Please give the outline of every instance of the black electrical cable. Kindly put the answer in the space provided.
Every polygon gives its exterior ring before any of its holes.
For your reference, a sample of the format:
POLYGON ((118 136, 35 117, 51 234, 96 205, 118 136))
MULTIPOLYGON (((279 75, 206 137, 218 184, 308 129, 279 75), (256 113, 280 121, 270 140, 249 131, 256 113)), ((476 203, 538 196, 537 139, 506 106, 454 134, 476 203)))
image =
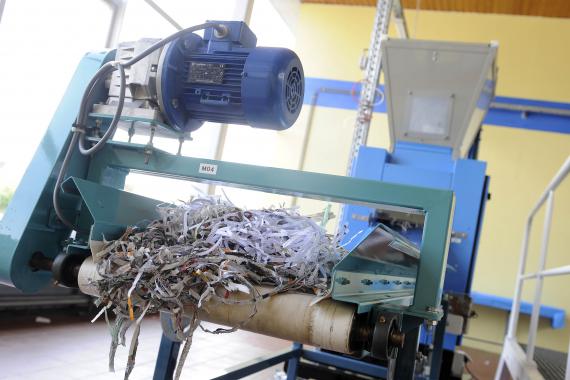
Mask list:
POLYGON ((52 196, 52 199, 55 212, 57 216, 62 222, 65 225, 69 228, 73 230, 75 228, 72 223, 67 220, 63 214, 59 204, 59 190, 62 183, 64 175, 66 171, 73 152, 73 148, 77 142, 79 137, 79 132, 74 132, 70 141, 68 149, 63 160, 62 165, 57 177, 56 182, 52 196))
POLYGON ((59 202, 59 191, 72 156, 75 145, 77 144, 81 154, 86 155, 91 155, 99 151, 114 134, 121 116, 124 104, 126 86, 126 82, 124 69, 133 65, 149 55, 153 52, 185 34, 211 27, 222 37, 228 33, 227 27, 221 24, 212 22, 208 22, 181 30, 157 42, 146 49, 141 53, 124 63, 114 61, 105 63, 95 74, 88 84, 82 97, 78 114, 69 146, 67 150, 57 177, 52 199, 55 212, 64 225, 71 229, 75 229, 73 223, 66 219, 61 209, 59 202), (101 138, 95 145, 90 148, 85 147, 85 131, 88 115, 88 109, 94 90, 101 80, 118 69, 120 73, 120 90, 117 108, 114 116, 107 130, 101 138))
POLYGON ((225 25, 213 22, 208 22, 201 24, 184 29, 177 32, 159 41, 152 45, 142 52, 128 61, 123 64, 126 66, 130 66, 136 63, 150 54, 154 51, 164 46, 174 40, 190 32, 205 29, 210 27, 214 28, 220 37, 224 37, 228 33, 228 29, 225 25))
MULTIPOLYGON (((113 118, 107 130, 98 142, 90 148, 85 148, 85 133, 82 132, 79 141, 79 151, 84 155, 90 155, 95 153, 101 149, 104 145, 114 134, 120 120, 124 104, 126 88, 126 79, 123 65, 117 64, 120 75, 120 92, 117 107, 113 118)), ((101 78, 104 78, 106 70, 104 71, 99 70, 100 75, 95 74, 94 78, 98 78, 93 83, 92 88, 84 94, 84 98, 86 98, 86 102, 88 105, 89 96, 93 91, 101 78)), ((82 118, 78 120, 78 124, 83 128, 87 120, 87 113, 83 112, 84 114, 82 118)))

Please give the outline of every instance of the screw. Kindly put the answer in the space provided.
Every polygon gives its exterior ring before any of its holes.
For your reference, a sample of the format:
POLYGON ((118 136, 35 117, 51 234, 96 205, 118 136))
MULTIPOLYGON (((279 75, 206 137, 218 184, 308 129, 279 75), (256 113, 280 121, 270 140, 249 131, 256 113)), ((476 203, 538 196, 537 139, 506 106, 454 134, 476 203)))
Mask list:
POLYGON ((225 37, 229 34, 229 30, 227 26, 222 24, 218 25, 214 29, 214 35, 215 37, 220 39, 225 37))
POLYGON ((397 331, 392 331, 389 336, 389 340, 392 345, 397 347, 399 348, 403 348, 405 340, 405 334, 397 331))
POLYGON ((176 109, 177 108, 179 107, 179 102, 177 98, 173 98, 171 101, 172 106, 176 109))
POLYGON ((384 316, 380 316, 378 320, 378 321, 380 324, 384 324, 386 322, 386 318, 384 316))

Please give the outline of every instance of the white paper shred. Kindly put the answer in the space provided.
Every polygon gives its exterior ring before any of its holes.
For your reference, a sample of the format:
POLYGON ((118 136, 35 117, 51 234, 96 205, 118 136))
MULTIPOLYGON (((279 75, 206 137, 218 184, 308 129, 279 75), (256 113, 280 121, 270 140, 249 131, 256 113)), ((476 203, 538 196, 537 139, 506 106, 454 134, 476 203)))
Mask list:
MULTIPOLYGON (((197 311, 209 300, 216 299, 221 303, 248 304, 252 306, 251 318, 256 312, 256 303, 270 296, 287 291, 308 292, 322 298, 329 296, 331 269, 347 253, 339 244, 343 236, 333 236, 326 233, 324 226, 331 216, 329 209, 319 215, 303 216, 294 208, 272 208, 257 210, 242 210, 231 203, 218 197, 201 197, 177 205, 163 204, 158 207, 160 218, 152 222, 144 229, 129 228, 119 240, 109 242, 96 256, 97 269, 102 278, 95 283, 99 290, 98 305, 105 305, 95 319, 112 308, 116 316, 115 326, 110 326, 112 339, 109 357, 109 369, 114 369, 114 356, 117 346, 124 343, 126 330, 134 324, 135 328, 131 342, 125 376, 126 380, 134 367, 141 322, 144 316, 162 310, 171 313, 175 334, 185 343, 174 378, 180 377, 182 366, 190 348, 193 332, 200 324, 197 311), (228 299, 228 293, 239 292, 249 295, 249 299, 237 301, 228 299), (195 310, 189 326, 184 326, 183 308, 195 310), (273 289, 261 298, 256 288, 259 284, 273 289)), ((217 329, 211 333, 233 332, 248 320, 228 329, 217 329)))

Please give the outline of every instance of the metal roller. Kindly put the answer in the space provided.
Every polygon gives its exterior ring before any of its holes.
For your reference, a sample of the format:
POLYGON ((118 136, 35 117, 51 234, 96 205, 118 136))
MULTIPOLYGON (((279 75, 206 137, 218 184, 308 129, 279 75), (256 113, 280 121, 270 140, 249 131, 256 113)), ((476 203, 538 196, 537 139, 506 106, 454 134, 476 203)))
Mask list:
MULTIPOLYGON (((355 305, 328 299, 312 304, 318 298, 310 294, 284 293, 263 300, 256 304, 257 311, 253 317, 247 320, 252 310, 252 305, 237 305, 223 304, 215 300, 211 300, 203 304, 199 318, 205 321, 228 326, 237 326, 243 321, 248 321, 240 328, 252 332, 311 345, 343 353, 352 353, 357 350, 358 335, 360 331, 355 313, 356 309, 355 305)), ((97 296, 97 288, 92 284, 99 276, 92 258, 87 258, 80 268, 78 278, 79 287, 83 293, 97 296)), ((249 295, 239 292, 232 292, 227 300, 243 300, 250 299, 249 295)), ((266 293, 268 289, 258 288, 261 294, 266 293)))

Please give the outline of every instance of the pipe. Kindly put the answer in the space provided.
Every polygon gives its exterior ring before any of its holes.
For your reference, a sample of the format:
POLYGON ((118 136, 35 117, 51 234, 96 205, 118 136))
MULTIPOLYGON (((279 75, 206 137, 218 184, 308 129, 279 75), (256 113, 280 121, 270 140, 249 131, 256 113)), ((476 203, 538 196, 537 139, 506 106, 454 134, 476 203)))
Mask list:
MULTIPOLYGON (((540 306, 544 279, 539 275, 536 280, 534 294, 534 298, 529 329, 527 348, 526 350, 527 360, 531 361, 534 359, 534 355, 537 332, 540 313, 540 306)), ((554 205, 554 190, 549 190, 545 216, 544 220, 542 242, 541 247, 538 271, 538 273, 542 272, 545 268, 548 250, 548 246, 554 205)))
POLYGON ((303 171, 304 169, 310 136, 312 130, 312 126, 314 119, 314 115, 320 94, 326 93, 324 94, 348 95, 352 95, 350 90, 336 88, 320 87, 314 92, 311 100, 309 112, 305 129, 305 133, 302 142, 302 148, 297 168, 297 170, 303 171))
POLYGON ((555 108, 538 106, 526 105, 522 105, 500 102, 494 101, 490 103, 490 108, 500 110, 513 111, 525 113, 537 113, 541 114, 557 116, 566 117, 570 117, 570 110, 555 108))
POLYGON ((152 0, 144 0, 147 4, 175 28, 175 29, 180 30, 185 29, 179 24, 165 11, 155 2, 152 0))
POLYGON ((2 18, 2 17, 5 6, 5 4, 6 0, 0 0, 0 23, 2 18))
POLYGON ((403 8, 400 0, 394 0, 392 8, 393 18, 394 23, 399 37, 403 39, 409 39, 409 33, 404 15, 404 8, 403 8))
POLYGON ((111 7, 112 13, 111 19, 107 35, 105 45, 106 48, 115 48, 118 42, 118 40, 122 26, 125 13, 126 9, 126 4, 127 0, 103 0, 111 7))
MULTIPOLYGON (((346 95, 351 95, 351 90, 342 89, 336 88, 320 87, 314 92, 312 96, 306 125, 301 145, 301 151, 297 167, 297 170, 303 171, 305 167, 307 152, 308 154, 308 149, 316 107, 318 103, 319 96, 323 93, 327 94, 346 95)), ((296 206, 298 201, 298 197, 294 197, 292 200, 292 206, 296 206)))
MULTIPOLYGON (((355 305, 328 299, 323 300, 315 304, 316 297, 310 294, 292 293, 283 293, 265 299, 256 304, 257 311, 253 317, 248 318, 252 311, 252 305, 231 305, 219 303, 216 299, 205 302, 200 312, 200 319, 205 321, 228 326, 237 326, 243 321, 248 320, 240 328, 244 330, 286 340, 289 340, 347 354, 354 351, 353 345, 361 340, 355 335, 360 333, 356 321, 355 305)), ((87 258, 81 266, 78 275, 79 288, 82 292, 94 296, 98 296, 97 287, 92 283, 100 277, 91 258, 87 258)), ((240 292, 232 292, 228 299, 232 300, 249 299, 250 296, 240 292)), ((268 289, 260 287, 259 289, 262 294, 268 289)), ((192 313, 193 309, 188 308, 188 313, 192 313)))

